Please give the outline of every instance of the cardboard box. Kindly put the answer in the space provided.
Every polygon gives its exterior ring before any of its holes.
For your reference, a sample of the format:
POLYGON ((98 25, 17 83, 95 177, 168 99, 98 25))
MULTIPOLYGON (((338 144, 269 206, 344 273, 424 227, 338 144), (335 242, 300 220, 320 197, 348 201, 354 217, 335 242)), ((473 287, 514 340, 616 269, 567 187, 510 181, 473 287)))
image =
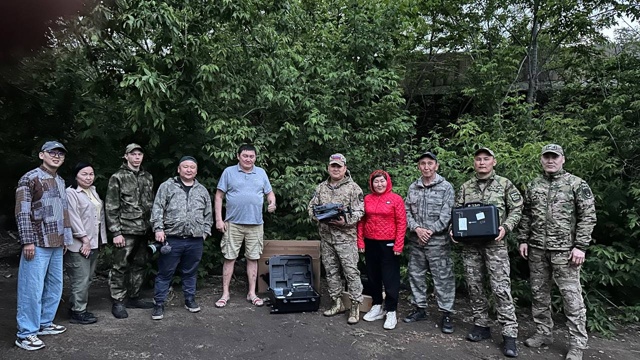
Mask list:
MULTIPOLYGON (((372 303, 372 297, 368 295, 363 295, 364 298, 362 303, 361 303, 359 307, 361 312, 365 313, 369 311, 371 308, 373 304, 372 303)), ((345 308, 349 309, 351 306, 351 302, 348 291, 344 291, 342 294, 342 301, 345 307, 345 308)))
POLYGON ((265 293, 268 288, 268 283, 261 277, 269 272, 269 267, 267 263, 270 257, 276 255, 310 255, 312 260, 314 288, 319 294, 321 269, 320 264, 320 240, 264 240, 264 248, 258 264, 257 293, 265 293))

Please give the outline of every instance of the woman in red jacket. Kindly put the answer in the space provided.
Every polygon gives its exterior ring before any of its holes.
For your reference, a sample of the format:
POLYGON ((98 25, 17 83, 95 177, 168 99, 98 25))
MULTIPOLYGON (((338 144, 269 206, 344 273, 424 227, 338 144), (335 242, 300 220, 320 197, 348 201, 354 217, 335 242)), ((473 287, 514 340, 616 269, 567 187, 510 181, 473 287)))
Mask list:
POLYGON ((366 195, 364 199, 365 215, 358 224, 357 243, 359 251, 365 254, 366 269, 372 293, 373 307, 362 318, 366 321, 373 321, 385 318, 384 329, 394 329, 397 323, 396 311, 398 302, 400 279, 400 271, 399 256, 403 250, 406 227, 406 214, 403 198, 392 191, 392 183, 389 174, 382 170, 376 170, 370 175, 369 184, 371 194, 366 195), (385 300, 383 309, 382 284, 385 290, 385 300))

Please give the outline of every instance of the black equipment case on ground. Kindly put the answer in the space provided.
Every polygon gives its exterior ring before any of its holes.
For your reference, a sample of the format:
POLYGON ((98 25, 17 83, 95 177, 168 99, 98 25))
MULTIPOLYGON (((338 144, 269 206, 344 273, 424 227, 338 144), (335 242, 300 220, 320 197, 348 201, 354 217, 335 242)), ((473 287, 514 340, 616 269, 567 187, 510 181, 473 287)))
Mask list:
POLYGON ((312 258, 308 255, 274 255, 269 260, 269 288, 267 291, 272 308, 271 313, 305 312, 318 310, 320 303, 320 295, 313 289, 313 275, 312 258))
POLYGON ((499 215, 497 207, 493 205, 484 205, 481 203, 467 203, 462 207, 454 208, 452 211, 453 236, 456 241, 468 244, 482 244, 495 239, 499 234, 499 215))

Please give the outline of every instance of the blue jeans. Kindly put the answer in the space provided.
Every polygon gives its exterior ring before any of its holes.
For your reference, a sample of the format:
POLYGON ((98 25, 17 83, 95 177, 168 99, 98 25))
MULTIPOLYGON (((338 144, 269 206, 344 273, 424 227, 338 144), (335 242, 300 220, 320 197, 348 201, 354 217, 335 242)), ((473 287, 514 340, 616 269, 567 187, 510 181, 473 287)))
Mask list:
POLYGON ((18 329, 17 336, 21 338, 36 334, 41 327, 49 326, 54 320, 62 294, 63 284, 63 247, 45 248, 36 246, 34 258, 28 262, 22 255, 20 260, 17 287, 17 325, 18 329))
POLYGON ((163 304, 168 294, 172 279, 177 268, 180 266, 183 293, 185 299, 191 299, 195 298, 198 266, 201 260, 203 252, 203 237, 191 238, 180 238, 167 236, 166 240, 171 246, 172 250, 167 254, 161 254, 158 260, 158 273, 155 280, 154 299, 157 304, 163 304))

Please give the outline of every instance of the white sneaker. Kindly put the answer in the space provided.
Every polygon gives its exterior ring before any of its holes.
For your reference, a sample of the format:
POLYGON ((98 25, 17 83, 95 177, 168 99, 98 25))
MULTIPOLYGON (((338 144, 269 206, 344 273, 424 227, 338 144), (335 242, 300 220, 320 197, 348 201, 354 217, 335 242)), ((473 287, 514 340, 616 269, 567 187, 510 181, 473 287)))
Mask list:
POLYGON ((30 335, 23 339, 19 338, 15 340, 15 345, 23 349, 31 351, 32 350, 37 350, 41 349, 46 346, 45 345, 36 335, 30 335))
POLYGON ((382 305, 373 305, 369 312, 368 312, 363 316, 363 320, 367 321, 371 321, 380 320, 384 318, 387 312, 383 310, 382 305))
POLYGON ((391 311, 386 313, 386 319, 384 323, 383 328, 387 330, 391 330, 395 328, 397 324, 396 311, 391 311))

